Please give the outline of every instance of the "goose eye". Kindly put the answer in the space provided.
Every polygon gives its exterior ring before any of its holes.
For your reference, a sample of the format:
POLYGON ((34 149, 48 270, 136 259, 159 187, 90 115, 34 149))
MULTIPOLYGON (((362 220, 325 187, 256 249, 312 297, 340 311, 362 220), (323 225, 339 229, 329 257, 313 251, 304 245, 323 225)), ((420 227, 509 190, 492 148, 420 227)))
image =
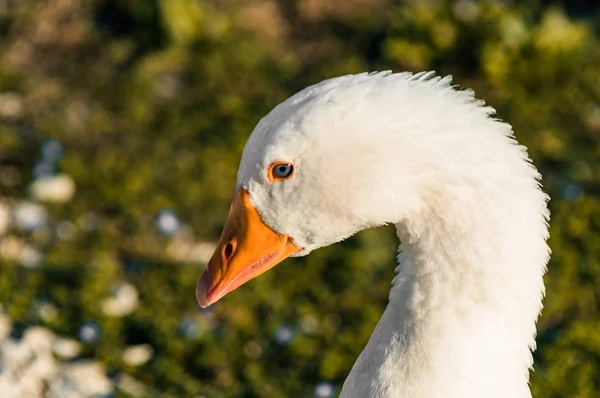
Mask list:
POLYGON ((269 179, 272 181, 276 181, 285 179, 289 178, 293 174, 294 168, 291 163, 281 162, 277 162, 272 164, 270 168, 269 175, 269 179))

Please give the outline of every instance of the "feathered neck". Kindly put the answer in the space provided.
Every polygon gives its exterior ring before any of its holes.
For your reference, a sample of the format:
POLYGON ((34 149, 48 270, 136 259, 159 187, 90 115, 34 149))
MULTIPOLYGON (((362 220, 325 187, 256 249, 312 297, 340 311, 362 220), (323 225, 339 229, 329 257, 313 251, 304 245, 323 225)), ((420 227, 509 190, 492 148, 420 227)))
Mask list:
MULTIPOLYGON (((344 385, 341 398, 375 397, 380 398, 414 397, 427 398, 503 397, 522 398, 531 396, 528 385, 528 376, 532 361, 531 350, 535 349, 535 323, 541 308, 544 291, 543 276, 549 255, 546 243, 548 214, 546 206, 547 197, 539 188, 537 172, 529 162, 525 151, 506 134, 504 147, 495 148, 501 155, 491 154, 492 161, 475 168, 446 167, 436 170, 422 197, 422 205, 395 226, 401 242, 397 272, 390 295, 390 301, 368 344, 358 359, 344 385)), ((494 129, 497 122, 490 120, 488 128, 494 129)))
POLYGON ((539 175, 528 159, 526 151, 513 140, 511 127, 491 117, 493 110, 474 98, 472 92, 455 90, 449 77, 441 79, 429 73, 415 75, 382 73, 340 77, 309 87, 280 104, 259 123, 245 147, 237 185, 247 187, 264 222, 274 230, 291 236, 297 245, 304 248, 300 255, 343 239, 364 228, 394 222, 402 244, 398 267, 387 309, 345 383, 341 398, 507 398, 529 398, 528 373, 532 360, 536 322, 543 294, 543 275, 548 257, 546 199, 538 184, 539 175), (297 177, 272 189, 257 172, 277 159, 296 159, 297 177))

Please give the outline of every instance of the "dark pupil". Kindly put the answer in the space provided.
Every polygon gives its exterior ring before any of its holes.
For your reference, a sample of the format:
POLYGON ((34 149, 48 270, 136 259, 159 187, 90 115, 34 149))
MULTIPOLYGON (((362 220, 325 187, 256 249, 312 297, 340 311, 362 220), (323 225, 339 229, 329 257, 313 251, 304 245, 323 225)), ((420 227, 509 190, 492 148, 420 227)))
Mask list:
POLYGON ((280 164, 275 167, 275 174, 277 177, 284 178, 290 175, 290 174, 292 170, 292 166, 289 164, 280 164))

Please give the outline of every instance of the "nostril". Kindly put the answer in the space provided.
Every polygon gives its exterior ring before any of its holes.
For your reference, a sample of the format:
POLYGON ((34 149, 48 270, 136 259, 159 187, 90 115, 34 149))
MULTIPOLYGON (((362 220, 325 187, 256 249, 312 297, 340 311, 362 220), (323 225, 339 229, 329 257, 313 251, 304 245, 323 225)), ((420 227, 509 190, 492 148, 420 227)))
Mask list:
POLYGON ((233 254, 234 248, 231 242, 228 242, 223 251, 224 260, 227 261, 231 256, 233 254))

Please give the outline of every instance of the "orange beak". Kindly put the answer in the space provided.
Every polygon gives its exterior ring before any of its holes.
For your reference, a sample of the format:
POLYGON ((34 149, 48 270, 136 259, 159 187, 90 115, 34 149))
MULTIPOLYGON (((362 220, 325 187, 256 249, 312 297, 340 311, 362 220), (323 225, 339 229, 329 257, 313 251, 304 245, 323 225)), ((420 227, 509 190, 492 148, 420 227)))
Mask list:
POLYGON ((236 192, 221 236, 217 248, 209 262, 207 269, 197 283, 196 292, 197 301, 201 307, 205 308, 246 282, 265 272, 295 252, 301 249, 293 244, 289 236, 275 232, 263 222, 250 200, 248 192, 243 188, 236 192))

